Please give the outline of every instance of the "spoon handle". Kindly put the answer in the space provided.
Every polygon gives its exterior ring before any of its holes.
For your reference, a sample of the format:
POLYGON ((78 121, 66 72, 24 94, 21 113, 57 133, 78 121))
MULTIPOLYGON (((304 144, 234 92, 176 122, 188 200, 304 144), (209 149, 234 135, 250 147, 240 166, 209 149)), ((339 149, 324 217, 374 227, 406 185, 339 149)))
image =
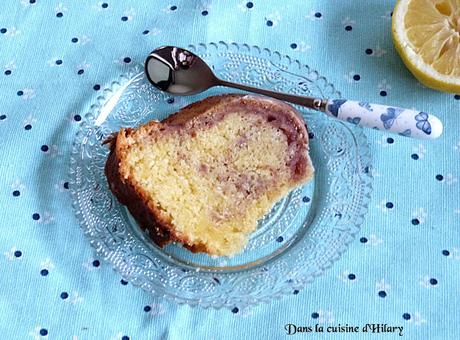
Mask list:
POLYGON ((396 107, 342 99, 333 99, 325 100, 318 98, 296 95, 287 94, 253 87, 225 81, 219 79, 217 85, 235 88, 268 96, 323 112, 332 117, 357 125, 398 134, 403 136, 421 139, 436 139, 442 134, 443 128, 442 122, 435 116, 424 112, 396 107))
POLYGON ((328 115, 350 123, 375 129, 399 134, 399 135, 421 139, 436 139, 442 134, 443 128, 442 122, 435 116, 427 113, 415 110, 377 104, 340 99, 327 100, 324 112, 328 115))

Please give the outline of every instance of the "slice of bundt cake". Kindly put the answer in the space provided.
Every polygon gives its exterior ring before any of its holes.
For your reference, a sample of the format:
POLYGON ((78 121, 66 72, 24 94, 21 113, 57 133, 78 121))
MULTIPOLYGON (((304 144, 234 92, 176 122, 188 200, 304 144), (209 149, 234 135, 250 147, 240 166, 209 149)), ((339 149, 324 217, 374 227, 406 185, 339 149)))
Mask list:
POLYGON ((231 255, 243 250, 249 234, 256 229, 257 223, 272 207, 276 202, 294 188, 310 180, 313 174, 313 169, 308 153, 308 135, 303 120, 294 108, 282 102, 262 97, 234 94, 210 97, 190 105, 161 122, 152 121, 135 129, 122 129, 108 140, 110 151, 105 170, 111 190, 121 203, 125 205, 140 225, 159 247, 176 240, 192 251, 221 256, 231 255))

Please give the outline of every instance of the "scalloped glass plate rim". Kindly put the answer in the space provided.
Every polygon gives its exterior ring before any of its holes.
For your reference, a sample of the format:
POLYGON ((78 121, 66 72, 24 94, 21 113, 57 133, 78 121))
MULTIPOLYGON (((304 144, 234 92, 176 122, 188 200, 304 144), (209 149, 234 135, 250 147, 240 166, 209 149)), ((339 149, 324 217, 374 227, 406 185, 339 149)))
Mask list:
MULTIPOLYGON (((363 195, 367 198, 362 207, 362 213, 354 218, 353 224, 356 228, 354 232, 350 232, 340 248, 335 250, 335 254, 330 254, 326 262, 322 264, 318 271, 311 273, 308 277, 301 281, 293 282, 289 285, 289 289, 280 290, 269 296, 263 296, 242 304, 243 307, 258 303, 269 302, 273 299, 278 299, 292 292, 292 290, 298 290, 303 288, 316 277, 320 275, 336 261, 347 248, 348 244, 353 240, 355 235, 363 221, 368 209, 368 205, 372 188, 372 176, 369 170, 367 174, 366 183, 363 184, 368 192, 363 195)), ((262 58, 276 58, 278 62, 285 64, 288 68, 295 64, 302 73, 306 73, 315 77, 315 81, 322 81, 329 86, 336 97, 340 98, 340 93, 336 91, 332 84, 328 83, 325 77, 321 76, 315 71, 300 62, 278 52, 272 52, 266 48, 262 48, 245 44, 240 45, 236 43, 227 44, 222 42, 216 43, 190 45, 186 48, 193 50, 200 48, 206 49, 212 47, 217 51, 223 49, 227 50, 236 49, 234 52, 254 54, 262 58)), ((210 303, 204 303, 199 299, 189 299, 168 293, 164 287, 160 287, 152 289, 136 282, 131 282, 134 286, 139 286, 147 291, 174 301, 180 304, 188 304, 192 306, 200 305, 205 308, 210 307, 218 308, 223 307, 231 307, 235 306, 235 302, 231 301, 217 305, 210 303)), ((97 97, 95 104, 91 105, 90 110, 84 117, 87 118, 94 118, 103 105, 107 103, 113 94, 114 90, 121 86, 122 82, 129 79, 126 74, 122 74, 117 81, 113 81, 109 87, 105 88, 102 95, 97 97)), ((74 158, 79 152, 78 146, 82 143, 78 139, 78 132, 72 147, 71 167, 71 184, 70 188, 71 194, 74 199, 73 206, 80 222, 80 226, 84 229, 82 218, 78 209, 76 198, 78 191, 73 181, 74 177, 72 166, 76 161, 74 158)), ((125 280, 130 281, 130 279, 124 275, 122 270, 114 262, 110 255, 112 250, 104 248, 88 235, 88 230, 83 230, 86 236, 90 239, 90 243, 96 250, 97 254, 113 265, 120 273, 125 280)), ((365 163, 370 166, 371 163, 367 140, 361 128, 357 127, 353 127, 352 135, 355 140, 359 140, 359 145, 363 146, 365 150, 361 150, 360 156, 364 157, 365 163)), ((80 127, 79 132, 82 131, 86 123, 85 118, 80 127)))

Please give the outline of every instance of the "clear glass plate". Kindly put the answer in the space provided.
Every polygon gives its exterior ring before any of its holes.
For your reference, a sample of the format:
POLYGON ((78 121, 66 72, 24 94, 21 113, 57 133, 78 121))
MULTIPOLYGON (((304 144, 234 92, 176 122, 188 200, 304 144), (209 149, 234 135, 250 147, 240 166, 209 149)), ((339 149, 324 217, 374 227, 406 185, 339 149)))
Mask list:
MULTIPOLYGON (((72 152, 70 171, 71 175, 70 187, 75 211, 84 232, 99 255, 112 265, 127 281, 148 291, 181 303, 206 307, 244 307, 273 299, 300 289, 319 275, 335 261, 353 239, 364 219, 370 197, 372 177, 370 172, 371 158, 365 135, 359 127, 332 119, 321 113, 298 107, 307 122, 310 133, 310 154, 316 171, 314 180, 303 187, 296 189, 283 199, 260 221, 258 229, 252 234, 248 245, 243 253, 232 257, 213 257, 203 254, 193 254, 179 245, 172 244, 162 249, 153 244, 138 226, 125 207, 118 203, 110 191, 103 171, 109 149, 102 143, 107 136, 123 127, 134 127, 154 119, 160 120, 184 106, 206 96, 227 92, 238 92, 222 88, 212 89, 201 95, 190 97, 172 97, 157 90, 149 84, 144 74, 142 65, 134 65, 122 76, 105 89, 86 115, 76 136, 72 152)), ((308 67, 276 52, 261 48, 220 42, 187 47, 207 61, 217 75, 224 79, 275 90, 324 98, 337 98, 341 95, 322 77, 308 67)))

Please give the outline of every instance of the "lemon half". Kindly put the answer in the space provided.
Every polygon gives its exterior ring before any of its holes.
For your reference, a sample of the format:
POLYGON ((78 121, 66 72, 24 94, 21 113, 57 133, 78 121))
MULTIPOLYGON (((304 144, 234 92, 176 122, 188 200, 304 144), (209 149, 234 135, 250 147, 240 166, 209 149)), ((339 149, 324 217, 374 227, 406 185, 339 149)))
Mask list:
POLYGON ((407 67, 421 83, 433 89, 460 94, 460 0, 399 0, 393 12, 392 21, 392 34, 396 49, 407 67))

